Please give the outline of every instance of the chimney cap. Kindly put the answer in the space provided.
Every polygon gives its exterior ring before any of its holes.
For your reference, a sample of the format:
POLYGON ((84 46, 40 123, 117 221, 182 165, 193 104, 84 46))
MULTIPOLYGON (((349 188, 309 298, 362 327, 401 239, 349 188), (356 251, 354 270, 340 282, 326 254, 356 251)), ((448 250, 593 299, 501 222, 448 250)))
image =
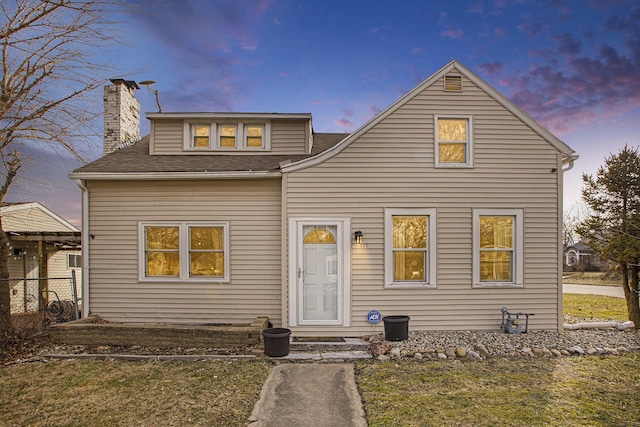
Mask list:
POLYGON ((113 78, 115 79, 110 79, 110 80, 113 84, 118 85, 124 84, 126 86, 130 89, 140 89, 136 82, 132 80, 127 80, 120 78, 113 78))

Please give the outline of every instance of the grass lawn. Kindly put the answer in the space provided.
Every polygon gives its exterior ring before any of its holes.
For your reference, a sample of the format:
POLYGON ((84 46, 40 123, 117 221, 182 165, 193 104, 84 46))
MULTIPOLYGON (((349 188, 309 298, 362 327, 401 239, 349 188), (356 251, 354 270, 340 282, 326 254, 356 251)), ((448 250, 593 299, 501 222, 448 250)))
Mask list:
MULTIPOLYGON (((640 353, 618 356, 545 359, 491 358, 481 362, 467 361, 420 362, 404 361, 387 363, 364 361, 356 363, 356 375, 370 426, 486 426, 505 425, 552 426, 640 426, 640 353)), ((218 426, 243 426, 250 415, 271 366, 263 361, 236 361, 140 362, 78 360, 37 362, 0 366, 0 425, 17 426, 218 426)), ((624 299, 600 296, 564 294, 564 313, 572 316, 619 320, 627 320, 624 299)))
POLYGON ((621 298, 594 295, 568 294, 563 294, 563 314, 576 317, 601 319, 619 321, 628 321, 628 314, 625 300, 621 298))
POLYGON ((591 284, 596 285, 617 286, 621 286, 621 277, 616 274, 618 273, 610 272, 563 272, 563 283, 574 284, 591 284))
POLYGON ((370 427, 394 426, 498 426, 503 425, 526 426, 640 426, 640 395, 638 385, 640 381, 640 353, 620 356, 544 359, 496 358, 483 361, 418 363, 409 361, 392 363, 358 362, 356 369, 357 382, 362 396, 370 427))
POLYGON ((0 367, 0 425, 19 426, 243 426, 251 413, 269 369, 268 365, 262 362, 231 361, 148 362, 86 361, 56 361, 28 363, 0 367))

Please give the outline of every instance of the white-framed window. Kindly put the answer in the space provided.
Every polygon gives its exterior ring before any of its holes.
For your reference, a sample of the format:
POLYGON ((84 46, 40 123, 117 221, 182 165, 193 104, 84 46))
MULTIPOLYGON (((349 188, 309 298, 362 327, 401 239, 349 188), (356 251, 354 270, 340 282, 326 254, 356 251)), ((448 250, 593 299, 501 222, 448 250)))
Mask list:
POLYGON ((398 208, 386 208, 384 214, 385 287, 436 287, 436 265, 437 261, 436 254, 436 209, 410 208, 406 209, 398 208))
POLYGON ((184 151, 270 151, 270 139, 271 127, 269 121, 263 122, 229 122, 227 121, 219 122, 184 121, 184 151))
POLYGON ((215 133, 215 123, 195 122, 184 122, 184 146, 185 150, 208 150, 212 148, 212 140, 215 133))
POLYGON ((229 282, 229 225, 225 222, 206 223, 194 222, 141 222, 139 226, 140 270, 140 280, 202 280, 220 282, 229 282))
POLYGON ((520 209, 473 209, 473 285, 478 287, 489 286, 523 286, 524 268, 524 211, 520 209))
POLYGON ((435 158, 437 167, 473 167, 473 122, 471 116, 450 116, 436 115, 434 119, 435 143, 435 158))
POLYGON ((219 124, 217 127, 217 147, 221 149, 237 149, 238 132, 238 128, 237 124, 219 124))
POLYGON ((70 268, 81 268, 82 266, 82 259, 81 254, 73 254, 69 253, 68 255, 67 253, 67 267, 70 268))

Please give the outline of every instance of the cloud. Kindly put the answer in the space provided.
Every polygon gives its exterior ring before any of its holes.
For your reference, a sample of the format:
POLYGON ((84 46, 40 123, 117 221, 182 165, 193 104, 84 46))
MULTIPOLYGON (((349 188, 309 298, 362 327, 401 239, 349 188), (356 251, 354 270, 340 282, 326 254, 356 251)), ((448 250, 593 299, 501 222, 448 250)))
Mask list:
POLYGON ((507 29, 503 27, 498 27, 494 29, 494 34, 499 37, 504 37, 508 35, 509 33, 507 29))
POLYGON ((213 9, 207 1, 162 2, 149 13, 131 15, 130 21, 133 26, 144 26, 148 37, 143 55, 139 55, 138 63, 146 65, 145 60, 152 63, 154 72, 153 79, 157 80, 164 109, 175 111, 213 110, 220 111, 230 111, 243 101, 251 87, 240 82, 237 65, 241 64, 245 66, 254 60, 246 55, 256 52, 259 47, 254 31, 257 23, 271 4, 272 0, 257 0, 250 3, 231 1, 219 1, 213 9), (166 59, 161 64, 153 64, 157 57, 166 59), (187 86, 178 82, 191 82, 187 86))
POLYGON ((534 38, 538 36, 542 31, 542 26, 540 22, 534 21, 532 22, 525 23, 518 25, 518 29, 528 35, 529 37, 534 38))
POLYGON ((334 123, 340 128, 344 131, 350 131, 354 129, 355 125, 354 123, 349 120, 345 118, 339 118, 334 120, 334 123))
POLYGON ((318 100, 315 100, 311 101, 312 104, 318 106, 319 106, 323 105, 322 101, 318 100))
POLYGON ((479 64, 478 68, 481 72, 487 75, 493 75, 501 73, 504 70, 505 66, 504 64, 500 62, 494 61, 494 62, 479 64))
POLYGON ((581 49, 581 43, 570 34, 568 33, 564 33, 553 40, 559 42, 558 52, 562 54, 575 55, 579 54, 581 49))
POLYGON ((464 35, 464 34, 463 30, 450 26, 443 30, 440 34, 440 35, 454 39, 461 39, 464 35))
POLYGON ((415 55, 421 54, 425 51, 423 49, 418 47, 415 47, 411 49, 410 54, 415 55))
POLYGON ((485 3, 479 2, 467 9, 467 13, 474 14, 484 15, 485 11, 484 4, 485 3))
POLYGON ((241 45, 244 50, 254 52, 252 51, 256 51, 258 46, 258 42, 254 40, 250 41, 245 41, 241 42, 241 45))
POLYGON ((442 12, 439 13, 439 16, 437 24, 438 26, 443 25, 448 16, 447 12, 442 11, 442 12))
POLYGON ((640 81, 637 77, 640 73, 640 42, 629 43, 628 54, 623 53, 603 43, 594 56, 568 56, 566 68, 552 65, 551 61, 531 64, 527 71, 503 78, 503 82, 513 90, 509 98, 551 130, 560 133, 571 131, 579 124, 620 116, 640 105, 640 81))

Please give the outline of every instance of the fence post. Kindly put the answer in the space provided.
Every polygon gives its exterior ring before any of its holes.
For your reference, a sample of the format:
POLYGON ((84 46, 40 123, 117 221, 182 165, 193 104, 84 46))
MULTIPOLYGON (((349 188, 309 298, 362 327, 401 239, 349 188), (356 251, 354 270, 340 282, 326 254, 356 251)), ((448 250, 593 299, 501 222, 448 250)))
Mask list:
POLYGON ((80 319, 80 316, 78 306, 77 288, 76 275, 75 269, 72 269, 72 297, 74 312, 74 320, 76 320, 80 319))

